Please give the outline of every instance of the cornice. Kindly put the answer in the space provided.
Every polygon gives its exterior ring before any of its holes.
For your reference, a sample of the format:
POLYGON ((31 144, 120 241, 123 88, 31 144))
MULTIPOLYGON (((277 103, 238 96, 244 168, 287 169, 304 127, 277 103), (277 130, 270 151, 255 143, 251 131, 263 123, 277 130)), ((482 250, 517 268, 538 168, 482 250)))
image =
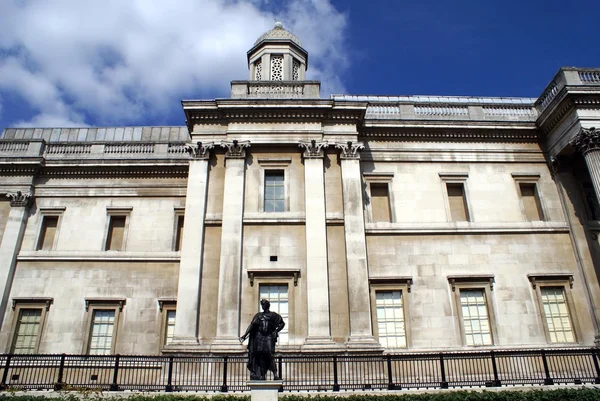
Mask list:
POLYGON ((566 86, 559 92, 554 101, 554 105, 546 109, 536 121, 544 137, 555 129, 564 120, 565 116, 575 109, 600 108, 600 94, 597 89, 593 91, 587 88, 575 88, 566 86))
POLYGON ((116 177, 137 178, 172 177, 177 178, 188 177, 189 162, 166 165, 151 165, 147 164, 137 165, 80 165, 65 165, 49 166, 39 171, 39 176, 56 177, 73 177, 96 178, 116 177))
POLYGON ((539 142, 539 134, 537 130, 532 129, 524 130, 493 130, 489 129, 485 130, 477 129, 467 130, 439 129, 386 129, 378 128, 368 129, 362 128, 359 133, 359 139, 367 140, 373 138, 384 140, 411 141, 439 141, 443 142, 454 141, 483 142, 500 142, 535 143, 539 142))

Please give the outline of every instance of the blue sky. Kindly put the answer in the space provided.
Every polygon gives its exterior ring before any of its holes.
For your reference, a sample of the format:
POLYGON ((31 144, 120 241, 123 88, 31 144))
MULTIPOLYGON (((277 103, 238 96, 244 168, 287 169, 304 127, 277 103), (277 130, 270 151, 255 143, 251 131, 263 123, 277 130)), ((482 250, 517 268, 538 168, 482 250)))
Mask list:
POLYGON ((407 95, 415 94, 537 97, 561 66, 600 67, 600 46, 599 1, 509 0, 500 2, 371 0, 186 0, 150 2, 146 0, 59 0, 51 2, 35 2, 31 0, 2 0, 0 7, 0 128, 19 126, 55 127, 125 125, 183 125, 185 120, 180 106, 180 99, 228 97, 230 80, 247 78, 246 53, 258 36, 273 26, 275 19, 280 19, 286 28, 298 36, 309 53, 309 78, 322 80, 322 97, 328 97, 332 93, 407 95))

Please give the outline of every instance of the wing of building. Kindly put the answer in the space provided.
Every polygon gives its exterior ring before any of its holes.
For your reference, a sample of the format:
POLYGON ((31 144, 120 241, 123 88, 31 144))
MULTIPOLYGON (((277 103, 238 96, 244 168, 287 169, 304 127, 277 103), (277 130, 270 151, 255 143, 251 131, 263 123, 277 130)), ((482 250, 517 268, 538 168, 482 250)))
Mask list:
POLYGON ((305 79, 309 56, 298 39, 279 24, 259 38, 248 53, 249 80, 231 82, 231 98, 182 101, 187 127, 145 127, 4 129, 0 142, 0 191, 7 196, 0 204, 1 351, 6 353, 129 354, 198 353, 211 354, 245 352, 238 340, 265 297, 286 322, 277 347, 282 353, 351 353, 595 346, 600 340, 599 236, 600 228, 600 69, 561 68, 539 98, 338 95, 320 99, 320 82, 305 79))

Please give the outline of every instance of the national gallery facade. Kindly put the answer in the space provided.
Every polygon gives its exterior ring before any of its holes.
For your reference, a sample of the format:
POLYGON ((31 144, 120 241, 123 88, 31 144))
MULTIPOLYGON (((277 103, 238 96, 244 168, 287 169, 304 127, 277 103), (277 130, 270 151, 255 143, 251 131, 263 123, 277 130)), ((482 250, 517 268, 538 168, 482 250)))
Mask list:
POLYGON ((276 346, 279 354, 338 355, 592 347, 600 343, 600 69, 560 68, 538 98, 336 95, 321 99, 319 82, 305 79, 309 56, 299 40, 279 24, 257 40, 248 53, 249 80, 231 82, 230 98, 182 101, 186 127, 6 128, 0 138, 0 216, 1 351, 6 354, 151 355, 239 355, 246 351, 239 338, 265 298, 287 323, 276 346))

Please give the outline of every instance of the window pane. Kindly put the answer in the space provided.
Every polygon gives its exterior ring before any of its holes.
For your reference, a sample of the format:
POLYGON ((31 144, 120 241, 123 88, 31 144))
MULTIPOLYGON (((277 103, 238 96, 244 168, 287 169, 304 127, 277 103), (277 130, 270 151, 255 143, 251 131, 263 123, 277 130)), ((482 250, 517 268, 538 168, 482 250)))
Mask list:
POLYGON ((172 341, 174 332, 175 325, 176 311, 174 310, 167 310, 166 317, 166 323, 165 344, 171 343, 170 342, 172 341))
POLYGON ((460 298, 462 313, 464 333, 465 333, 465 341, 467 345, 492 345, 492 340, 484 289, 464 289, 460 291, 460 298))
POLYGON ((264 212, 280 212, 285 211, 285 196, 284 175, 284 171, 280 170, 270 170, 265 172, 264 199, 264 212))
POLYGON ((566 300, 565 292, 563 287, 541 287, 542 302, 546 320, 546 324, 550 335, 551 342, 574 342, 575 340, 566 300))
POLYGON ((376 312, 379 340, 382 346, 389 348, 406 347, 406 336, 403 309, 403 300, 401 291, 376 291, 376 312))
POLYGON ((261 312, 260 299, 265 299, 269 301, 271 305, 270 310, 276 312, 281 315, 285 323, 285 326, 279 334, 278 344, 289 344, 289 311, 288 285, 267 285, 261 284, 259 290, 260 295, 258 308, 261 312))
POLYGON ((36 352, 35 346, 36 346, 40 326, 42 309, 20 309, 15 334, 15 338, 13 342, 12 353, 29 354, 36 352))
POLYGON ((106 355, 111 354, 112 342, 114 330, 115 310, 100 310, 98 309, 93 311, 90 343, 89 350, 89 354, 95 354, 106 355))

